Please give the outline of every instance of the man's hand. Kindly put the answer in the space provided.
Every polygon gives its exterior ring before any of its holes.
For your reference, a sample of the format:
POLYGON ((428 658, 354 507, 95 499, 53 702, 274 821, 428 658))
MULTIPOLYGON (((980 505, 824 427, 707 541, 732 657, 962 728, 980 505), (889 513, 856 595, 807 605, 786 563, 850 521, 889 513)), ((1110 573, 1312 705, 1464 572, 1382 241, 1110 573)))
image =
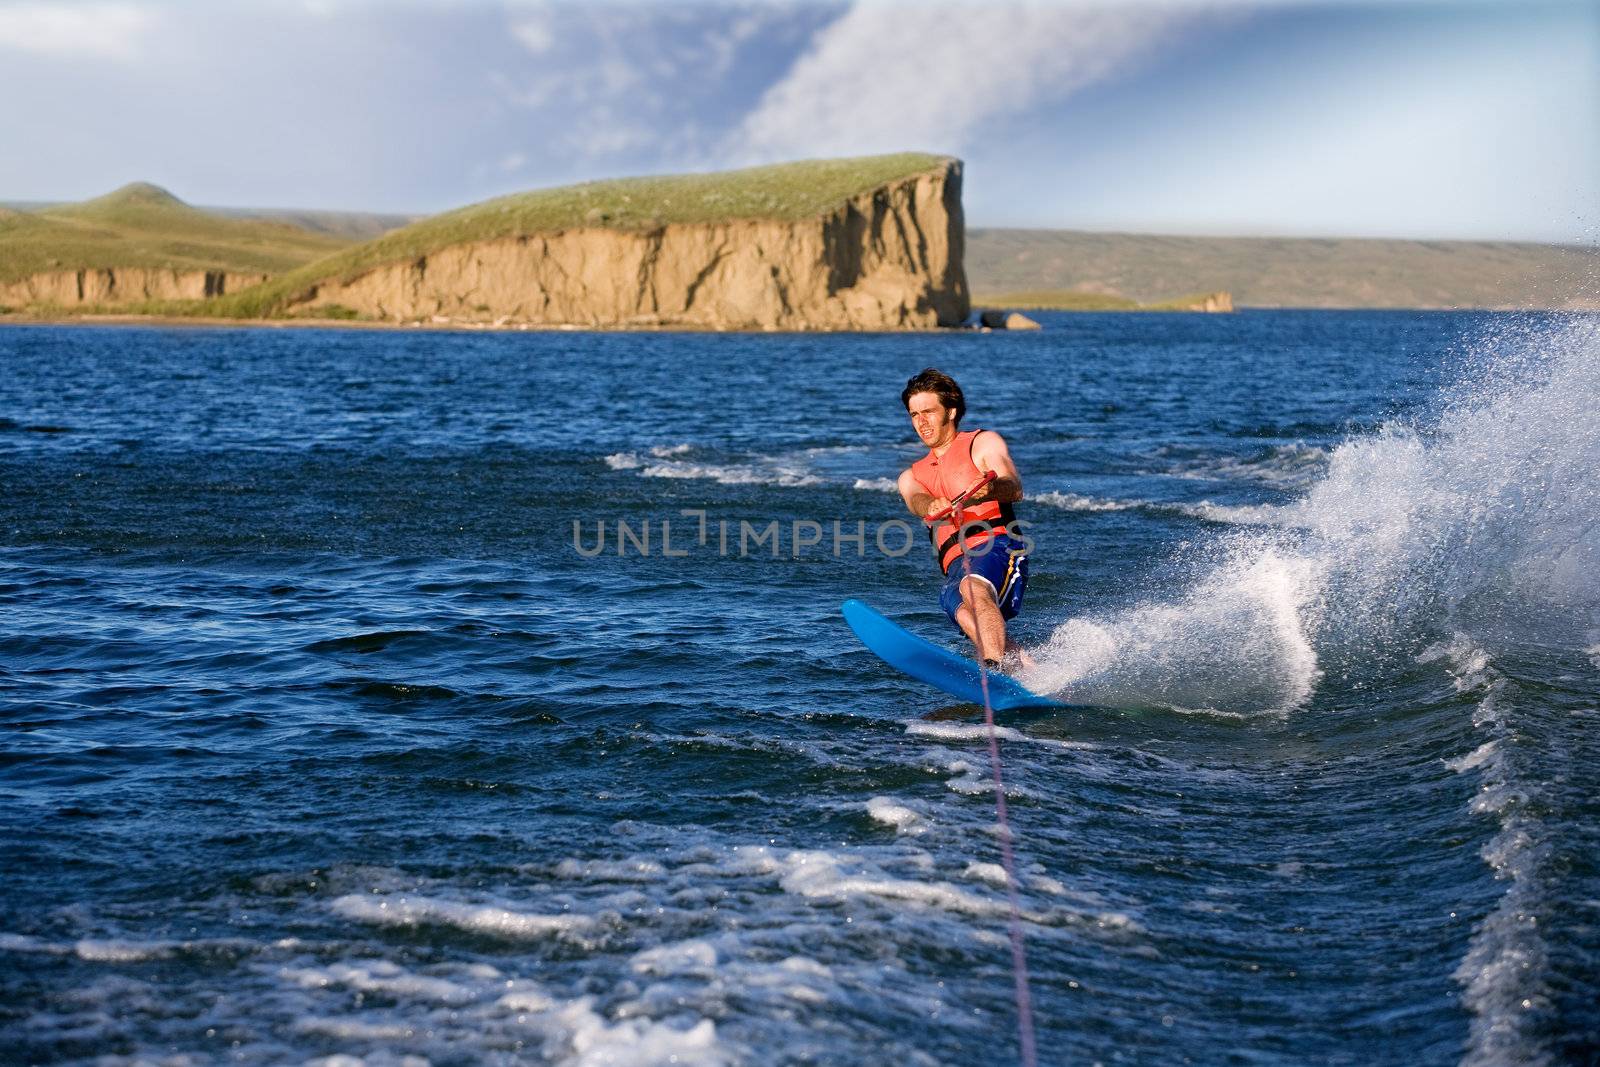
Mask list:
POLYGON ((987 501, 1012 502, 1022 499, 1022 491, 1020 479, 1013 477, 998 477, 966 498, 965 504, 974 505, 987 501))
POLYGON ((951 508, 951 501, 942 497, 930 498, 922 513, 924 519, 930 518, 934 515, 951 508))

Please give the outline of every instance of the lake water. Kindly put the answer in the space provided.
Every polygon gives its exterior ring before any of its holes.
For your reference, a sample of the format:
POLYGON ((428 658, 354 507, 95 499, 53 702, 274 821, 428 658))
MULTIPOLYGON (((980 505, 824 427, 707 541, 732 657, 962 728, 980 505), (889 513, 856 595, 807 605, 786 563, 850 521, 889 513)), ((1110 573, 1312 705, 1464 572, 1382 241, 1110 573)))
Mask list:
POLYGON ((0 333, 0 1061, 22 1063, 991 1064, 1020 1055, 1006 895, 982 716, 892 672, 856 643, 837 611, 852 596, 957 649, 925 542, 910 545, 892 479, 919 453, 898 396, 908 375, 935 364, 966 387, 971 426, 1004 431, 1025 482, 1034 571, 1017 634, 1041 662, 1029 682, 1095 709, 1001 718, 1000 734, 1039 1063, 1592 1064, 1600 1042, 1600 319, 1502 314, 1247 312, 1235 315, 1045 315, 1041 333, 853 336, 10 327, 0 333))

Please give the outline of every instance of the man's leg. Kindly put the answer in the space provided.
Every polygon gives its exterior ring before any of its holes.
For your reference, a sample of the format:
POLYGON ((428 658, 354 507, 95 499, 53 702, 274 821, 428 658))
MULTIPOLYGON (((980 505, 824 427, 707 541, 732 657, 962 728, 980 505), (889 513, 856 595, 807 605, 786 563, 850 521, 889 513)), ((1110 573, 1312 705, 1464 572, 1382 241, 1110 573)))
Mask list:
POLYGON ((956 621, 963 631, 974 644, 978 659, 999 662, 1007 648, 1004 618, 996 602, 993 586, 981 578, 967 577, 960 584, 962 602, 956 613, 956 621))

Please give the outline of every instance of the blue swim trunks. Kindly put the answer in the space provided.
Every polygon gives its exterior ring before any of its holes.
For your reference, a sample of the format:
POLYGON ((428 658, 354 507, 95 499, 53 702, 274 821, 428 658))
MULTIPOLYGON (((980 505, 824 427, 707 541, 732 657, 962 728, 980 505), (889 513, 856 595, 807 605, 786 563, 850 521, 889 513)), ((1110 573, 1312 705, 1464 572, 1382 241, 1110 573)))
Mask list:
MULTIPOLYGON (((1020 610, 1028 577, 1028 559, 1023 542, 1006 535, 998 535, 986 541, 978 543, 966 557, 971 575, 984 581, 993 589, 1003 617, 1008 620, 1015 617, 1020 610)), ((940 594, 940 605, 953 622, 962 600, 960 584, 968 572, 959 556, 952 561, 940 594)))

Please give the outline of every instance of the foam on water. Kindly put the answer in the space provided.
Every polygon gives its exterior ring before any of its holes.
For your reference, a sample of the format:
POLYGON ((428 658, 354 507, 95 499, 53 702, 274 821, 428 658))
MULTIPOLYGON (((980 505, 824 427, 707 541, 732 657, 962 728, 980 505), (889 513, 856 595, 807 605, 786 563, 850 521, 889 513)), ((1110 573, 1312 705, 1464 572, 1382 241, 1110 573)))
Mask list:
MULTIPOLYGON (((408 967, 389 960, 373 959, 328 966, 288 966, 277 969, 278 989, 299 987, 310 999, 281 999, 285 1010, 298 1013, 292 1028, 297 1035, 333 1040, 359 1051, 377 1053, 377 1063, 393 1058, 395 1049, 422 1055, 420 1062, 473 1049, 510 1063, 537 1051, 543 1061, 578 1067, 688 1063, 722 1064, 735 1060, 735 1049, 719 1039, 714 1020, 704 1018, 662 1022, 642 1017, 606 1017, 590 995, 567 999, 553 995, 532 980, 510 977, 491 965, 408 967)), ((274 1058, 264 1049, 236 1051, 235 1058, 249 1060, 274 1058)), ((329 1058, 359 1063, 368 1061, 348 1053, 329 1058)))
MULTIPOLYGON (((975 963, 993 954, 984 923, 1004 912, 1005 898, 974 854, 946 859, 908 846, 800 850, 734 842, 700 831, 586 862, 600 875, 590 880, 565 861, 513 873, 494 898, 474 875, 470 886, 375 867, 265 875, 254 889, 281 903, 288 891, 328 905, 306 916, 308 939, 238 940, 218 966, 191 971, 189 982, 158 984, 133 968, 158 957, 153 951, 88 953, 82 965, 97 968, 73 991, 11 1030, 47 1041, 124 1042, 121 1020, 138 1019, 141 1046, 191 1048, 203 1033, 207 1051, 236 1062, 307 1062, 319 1056, 350 1062, 543 1062, 566 1065, 751 1063, 751 1045, 802 1048, 819 1025, 833 1032, 864 1007, 956 1026, 979 1025, 910 970, 915 954, 840 951, 840 938, 862 939, 881 948, 897 939, 930 940, 975 963), (509 902, 532 895, 544 901, 557 885, 571 891, 569 923, 605 925, 608 933, 590 942, 566 941, 544 956, 524 935, 548 927, 509 902), (619 888, 611 874, 643 871, 653 877, 619 888), (420 949, 411 924, 433 926, 420 949), (504 942, 454 942, 461 934, 504 942), (356 886, 380 886, 380 892, 347 892, 356 886)), ((1117 939, 1129 934, 1114 916, 1063 904, 1064 886, 1042 874, 1030 874, 1027 920, 1042 932, 1078 929, 1117 939)), ((75 941, 0 933, 0 953, 70 957, 75 941)), ((79 921, 108 931, 100 942, 165 947, 124 937, 106 919, 84 914, 79 921)), ((246 900, 216 900, 219 916, 250 907, 246 900)), ((910 1062, 936 1062, 891 1043, 910 1062)))
POLYGON ((1206 500, 1191 503, 1154 501, 1143 499, 1128 500, 1090 497, 1074 493, 1052 490, 1029 496, 1029 502, 1072 512, 1096 513, 1135 510, 1182 515, 1220 524, 1255 525, 1284 525, 1290 521, 1287 509, 1274 505, 1225 505, 1206 500))
MULTIPOLYGON (((947 721, 912 720, 906 723, 906 734, 949 740, 986 741, 989 727, 982 723, 947 721)), ((994 734, 997 738, 1010 741, 1030 740, 1019 731, 1008 727, 995 727, 994 734)))
POLYGON ((321 967, 286 967, 280 973, 284 979, 307 988, 342 988, 364 993, 381 993, 399 997, 409 997, 449 1004, 466 1003, 474 998, 474 992, 455 981, 423 976, 406 971, 393 962, 378 959, 321 967))
POLYGON ((969 877, 986 883, 997 888, 1005 888, 1008 883, 1007 875, 1003 866, 995 863, 980 862, 969 863, 965 873, 969 877))
POLYGON ((710 463, 669 457, 683 454, 678 452, 646 459, 633 452, 620 452, 603 457, 612 470, 633 470, 643 477, 679 479, 708 479, 724 485, 773 485, 785 487, 809 486, 823 484, 823 479, 811 470, 802 457, 783 455, 753 457, 746 463, 710 463))
POLYGON ((1276 505, 1230 505, 1218 504, 1208 500, 1203 500, 1196 503, 1172 505, 1173 509, 1188 516, 1220 524, 1278 526, 1293 526, 1294 522, 1292 510, 1276 505))
POLYGON ((92 961, 120 963, 154 960, 172 956, 178 948, 176 944, 168 942, 142 942, 118 939, 108 940, 86 939, 77 942, 73 947, 74 953, 81 959, 92 961))
MULTIPOLYGON (((995 791, 994 782, 990 769, 959 758, 950 758, 944 765, 944 769, 952 775, 945 783, 946 788, 953 792, 967 796, 993 796, 995 791)), ((1005 781, 1004 792, 1007 799, 1021 799, 1029 794, 1012 777, 1005 781)))
POLYGON ((663 945, 641 951, 632 958, 631 967, 634 972, 644 974, 679 975, 684 974, 710 974, 718 964, 718 954, 714 945, 702 939, 686 941, 663 945))
MULTIPOLYGON (((981 722, 935 721, 918 719, 907 722, 905 728, 907 735, 933 738, 950 741, 963 741, 986 744, 991 732, 990 727, 981 722)), ((993 736, 1000 740, 1063 749, 1094 748, 1091 743, 1031 735, 1010 727, 993 727, 993 736)))
POLYGON ((1088 497, 1080 494, 1051 490, 1038 494, 1034 494, 1028 497, 1029 503, 1041 504, 1069 511, 1092 512, 1129 510, 1145 506, 1147 501, 1128 501, 1088 497))
POLYGON ((1463 1002, 1472 1014, 1469 1041, 1462 1067, 1484 1067, 1504 1063, 1536 1064, 1550 1061, 1534 1032, 1551 1008, 1548 984, 1549 954, 1537 922, 1544 909, 1543 868, 1549 857, 1548 828, 1529 808, 1539 781, 1518 764, 1515 722, 1507 707, 1511 685, 1493 666, 1489 654, 1469 638, 1460 634, 1423 652, 1422 662, 1442 662, 1452 675, 1458 691, 1478 696, 1473 715, 1474 730, 1490 738, 1466 755, 1448 763, 1458 773, 1477 773, 1480 785, 1469 806, 1473 814, 1495 820, 1496 830, 1480 853, 1496 877, 1507 886, 1498 904, 1479 924, 1453 976, 1463 987, 1463 1002))
POLYGON ((202 939, 183 941, 151 940, 118 937, 104 938, 82 938, 68 942, 58 942, 34 936, 0 932, 0 952, 76 958, 87 962, 121 964, 173 959, 179 957, 225 959, 248 953, 257 947, 255 943, 242 939, 202 939))
POLYGON ((515 938, 539 938, 581 930, 592 924, 592 919, 583 915, 531 913, 493 905, 469 904, 411 894, 349 894, 333 900, 329 907, 337 914, 357 921, 388 926, 442 925, 485 935, 515 938))
POLYGON ((640 859, 620 863, 601 860, 568 858, 557 864, 555 872, 559 877, 580 881, 637 882, 659 881, 666 873, 660 864, 650 860, 640 859))
POLYGON ((1298 502, 1274 511, 1275 527, 1233 531, 1174 565, 1181 594, 1141 600, 1120 611, 1070 620, 1055 630, 1027 684, 1071 699, 1109 705, 1154 704, 1251 712, 1294 709, 1310 699, 1328 659, 1386 662, 1446 627, 1474 631, 1537 625, 1557 641, 1574 641, 1600 618, 1600 484, 1600 323, 1587 317, 1485 338, 1458 382, 1444 391, 1429 419, 1387 424, 1380 432, 1346 441, 1327 458, 1327 471, 1298 502))
POLYGON ((1165 469, 1160 472, 1185 479, 1251 482, 1285 488, 1302 488, 1314 482, 1326 469, 1328 454, 1323 449, 1300 443, 1273 446, 1254 456, 1216 455, 1182 455, 1179 449, 1168 447, 1157 450, 1156 458, 1162 461, 1165 469))
POLYGON ((922 815, 888 797, 878 796, 870 799, 867 803, 867 811, 874 821, 893 828, 902 834, 924 834, 928 828, 926 821, 922 815))
POLYGON ((946 882, 894 877, 859 859, 851 860, 826 850, 791 850, 774 857, 780 884, 785 891, 809 898, 843 898, 862 895, 916 903, 974 915, 997 915, 1003 913, 1004 901, 979 897, 946 882))

